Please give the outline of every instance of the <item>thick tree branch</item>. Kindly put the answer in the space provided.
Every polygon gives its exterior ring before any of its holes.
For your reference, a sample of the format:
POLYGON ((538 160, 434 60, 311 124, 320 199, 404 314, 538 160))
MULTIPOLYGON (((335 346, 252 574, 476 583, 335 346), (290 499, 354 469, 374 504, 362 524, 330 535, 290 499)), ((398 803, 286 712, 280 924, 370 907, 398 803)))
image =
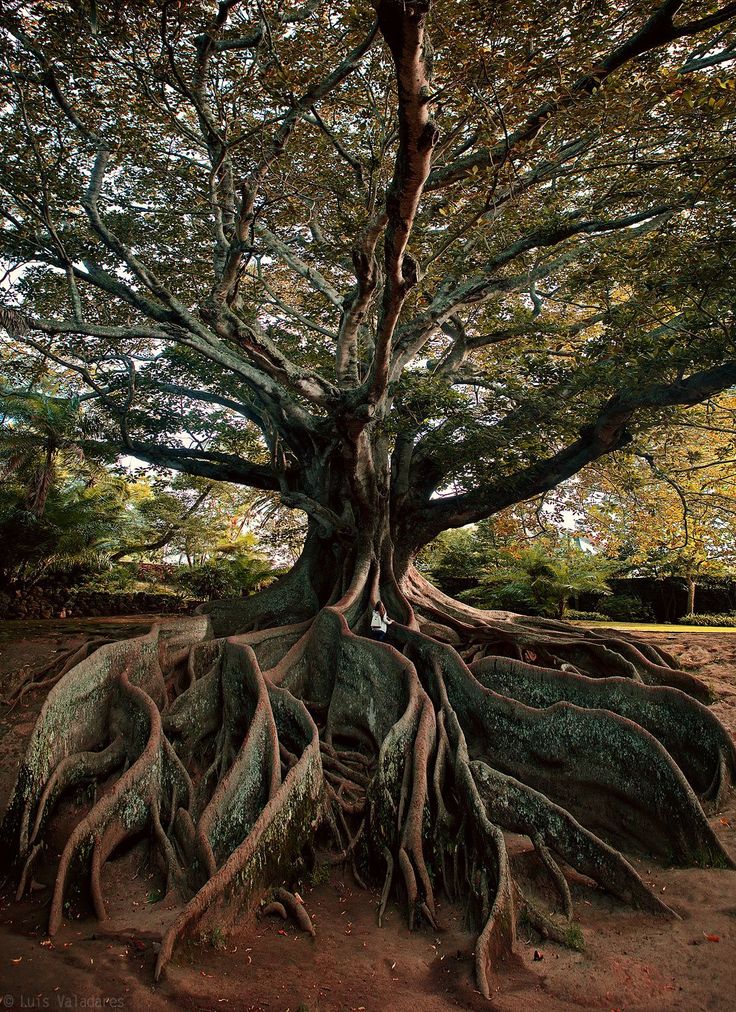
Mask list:
POLYGON ((669 219, 679 209, 693 204, 693 197, 685 196, 677 203, 662 205, 615 219, 583 219, 580 212, 571 213, 562 220, 533 230, 491 257, 480 270, 456 285, 444 284, 426 308, 401 328, 397 335, 395 358, 392 371, 394 377, 419 353, 428 339, 464 306, 481 304, 497 293, 520 290, 548 275, 571 259, 573 255, 568 251, 551 261, 544 262, 516 277, 508 277, 498 272, 516 259, 534 250, 557 246, 579 235, 597 238, 600 242, 625 240, 629 244, 669 219))
POLYGON ((256 223, 256 200, 261 186, 273 164, 280 158, 299 120, 312 111, 314 106, 340 85, 358 66, 375 41, 379 26, 375 22, 364 38, 334 69, 321 80, 311 84, 299 98, 294 100, 256 168, 240 186, 240 197, 233 234, 225 260, 220 279, 213 294, 214 299, 219 302, 232 301, 233 292, 238 280, 242 263, 243 248, 247 246, 249 233, 256 223))
POLYGON ((424 507, 421 521, 437 533, 449 527, 458 527, 481 520, 515 503, 531 498, 555 487, 593 461, 624 446, 630 440, 626 426, 638 412, 674 406, 692 406, 736 384, 736 361, 731 361, 671 383, 658 383, 630 393, 622 392, 609 400, 592 423, 581 430, 580 438, 549 457, 482 487, 462 494, 433 500, 424 507))
POLYGON ((164 447, 132 439, 125 446, 125 450, 130 454, 146 462, 186 473, 193 476, 206 478, 218 481, 226 481, 267 491, 278 491, 280 487, 277 477, 269 466, 250 462, 235 454, 220 453, 213 451, 175 447, 164 447))
POLYGON ((340 294, 316 268, 306 263, 295 251, 291 246, 281 240, 262 223, 256 222, 254 226, 254 231, 268 249, 277 256, 298 275, 308 282, 313 289, 325 297, 335 308, 342 309, 343 305, 343 300, 340 294))
POLYGON ((367 388, 368 401, 373 404, 382 396, 387 386, 393 334, 407 294, 418 278, 418 265, 406 252, 419 202, 430 167, 432 151, 439 138, 439 131, 429 117, 430 71, 426 51, 425 24, 430 6, 429 0, 406 4, 401 0, 381 0, 378 6, 378 21, 381 32, 394 60, 398 92, 399 144, 392 180, 386 198, 387 221, 384 245, 384 292, 376 339, 375 353, 367 388))
POLYGON ((353 262, 358 286, 344 301, 343 313, 337 342, 336 363, 336 372, 339 386, 344 388, 354 386, 359 382, 358 369, 358 337, 360 328, 366 317, 379 281, 379 268, 375 255, 376 246, 381 233, 386 225, 387 217, 386 213, 379 213, 373 217, 365 231, 361 242, 353 251, 353 262))
POLYGON ((195 513, 213 490, 214 485, 208 485, 206 489, 199 495, 191 506, 182 514, 177 523, 169 525, 162 535, 150 542, 129 545, 111 555, 110 560, 111 564, 119 561, 129 554, 155 551, 169 544, 173 537, 182 529, 185 520, 195 513))
POLYGON ((452 163, 433 170, 427 183, 427 191, 451 185, 469 177, 475 171, 491 168, 496 172, 502 167, 517 148, 534 138, 553 116, 587 98, 615 71, 646 53, 664 47, 680 38, 697 34, 723 23, 736 16, 736 3, 730 3, 710 16, 679 26, 674 24, 674 17, 685 0, 666 0, 652 14, 641 28, 613 50, 608 56, 599 61, 593 69, 579 78, 572 86, 559 96, 542 103, 518 129, 509 132, 493 146, 469 153, 452 163))

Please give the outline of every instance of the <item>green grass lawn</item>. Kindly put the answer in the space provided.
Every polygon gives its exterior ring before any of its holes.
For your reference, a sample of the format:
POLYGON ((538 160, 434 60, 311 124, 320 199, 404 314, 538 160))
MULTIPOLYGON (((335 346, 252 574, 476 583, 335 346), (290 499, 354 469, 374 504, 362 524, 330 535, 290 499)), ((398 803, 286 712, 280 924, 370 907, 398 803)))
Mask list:
POLYGON ((658 623, 600 621, 596 622, 572 621, 573 625, 592 628, 615 628, 628 629, 640 631, 665 632, 669 633, 690 632, 701 633, 714 632, 728 634, 736 633, 736 627, 714 626, 700 626, 673 624, 656 624, 658 623))

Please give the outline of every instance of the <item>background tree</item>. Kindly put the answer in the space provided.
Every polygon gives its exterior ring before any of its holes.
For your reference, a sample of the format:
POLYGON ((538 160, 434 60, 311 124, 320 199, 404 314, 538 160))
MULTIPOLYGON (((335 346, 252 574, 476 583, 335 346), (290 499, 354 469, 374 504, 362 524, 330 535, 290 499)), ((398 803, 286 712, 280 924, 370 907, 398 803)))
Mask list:
POLYGON ((166 692, 148 640, 121 648, 126 660, 72 672, 37 727, 3 832, 8 848, 31 860, 57 785, 90 767, 72 749, 129 770, 74 831, 58 867, 50 930, 59 926, 68 878, 89 871, 96 913, 105 915, 99 869, 121 839, 151 822, 173 887, 189 896, 162 940, 159 973, 178 938, 215 916, 216 898, 254 895, 286 869, 329 803, 343 859, 386 872, 383 908, 397 868, 411 920, 435 923, 434 888, 455 889, 446 856, 461 848, 466 896, 482 929, 476 948, 479 987, 489 995, 492 959, 512 945, 517 913, 536 910, 511 877, 501 827, 530 834, 570 913, 569 894, 548 847, 631 903, 666 912, 604 835, 668 852, 683 861, 726 861, 677 763, 699 793, 722 789, 733 767, 733 746, 709 713, 660 692, 647 683, 667 684, 707 699, 706 689, 655 651, 547 625, 502 621, 447 600, 413 569, 415 554, 441 531, 474 523, 551 489, 660 420, 662 410, 701 404, 733 384, 733 81, 724 73, 733 55, 734 6, 672 0, 613 8, 580 0, 507 6, 419 1, 289 7, 273 2, 174 5, 165 1, 141 8, 101 2, 93 10, 13 4, 4 16, 1 120, 4 136, 2 252, 9 266, 8 339, 55 366, 101 432, 88 443, 209 480, 226 480, 273 493, 309 518, 304 551, 287 577, 237 608, 211 610, 216 633, 240 631, 245 640, 199 644, 196 624, 170 649, 166 692), (395 617, 392 649, 361 638, 368 604, 380 594, 395 617), (551 683, 514 660, 523 642, 548 667, 574 662, 551 683), (623 693, 578 677, 585 672, 640 675, 623 693), (82 699, 94 698, 87 729, 58 733, 82 699), (423 852, 436 843, 437 882, 432 884, 423 852), (106 713, 128 714, 122 740, 106 713), (49 743, 65 737, 65 765, 49 743), (187 882, 175 846, 193 869, 187 882))
POLYGON ((606 461, 578 479, 562 497, 559 506, 574 511, 579 528, 609 557, 620 557, 635 575, 683 577, 688 586, 688 614, 694 613, 697 582, 704 576, 722 576, 732 571, 736 560, 736 513, 733 496, 736 456, 733 395, 723 395, 707 407, 693 410, 680 424, 657 428, 648 434, 647 447, 641 445, 606 461))

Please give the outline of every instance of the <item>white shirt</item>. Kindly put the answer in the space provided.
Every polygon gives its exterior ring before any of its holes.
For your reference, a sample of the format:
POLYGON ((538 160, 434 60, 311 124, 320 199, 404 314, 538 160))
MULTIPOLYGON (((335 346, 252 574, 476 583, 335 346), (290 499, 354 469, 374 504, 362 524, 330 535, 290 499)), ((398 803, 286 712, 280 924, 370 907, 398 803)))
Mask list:
POLYGON ((371 630, 379 630, 385 633, 389 624, 392 624, 392 620, 387 617, 389 616, 382 616, 380 612, 374 608, 371 619, 371 630))

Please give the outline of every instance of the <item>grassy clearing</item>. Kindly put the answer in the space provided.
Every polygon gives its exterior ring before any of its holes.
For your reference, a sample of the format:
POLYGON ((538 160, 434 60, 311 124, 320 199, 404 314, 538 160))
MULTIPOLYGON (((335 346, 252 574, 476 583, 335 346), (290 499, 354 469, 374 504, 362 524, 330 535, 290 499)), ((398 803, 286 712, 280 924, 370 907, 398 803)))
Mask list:
POLYGON ((633 631, 673 633, 689 632, 696 633, 705 633, 712 632, 722 634, 736 634, 736 627, 714 626, 703 626, 633 622, 596 622, 574 621, 573 625, 588 628, 614 628, 629 629, 633 631))

